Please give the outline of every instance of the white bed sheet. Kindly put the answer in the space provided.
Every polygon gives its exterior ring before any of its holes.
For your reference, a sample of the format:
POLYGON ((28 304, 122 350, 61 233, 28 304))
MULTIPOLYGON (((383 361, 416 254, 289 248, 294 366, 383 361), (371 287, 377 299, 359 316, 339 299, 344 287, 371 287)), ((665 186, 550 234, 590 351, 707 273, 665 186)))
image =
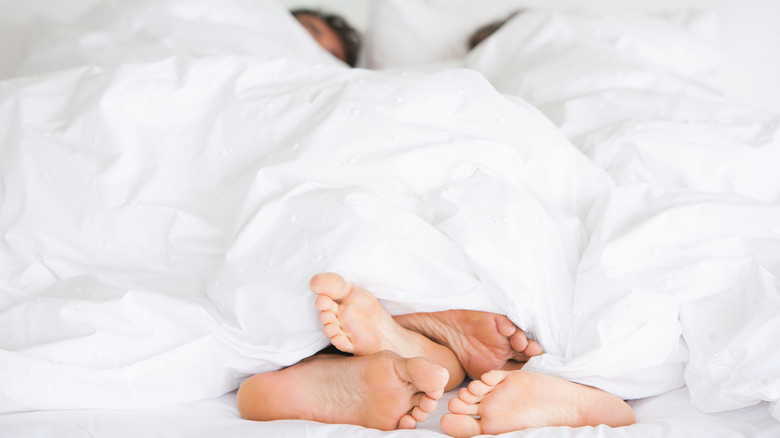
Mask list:
MULTIPOLYGON (((287 420, 268 422, 253 422, 242 420, 237 413, 234 392, 216 398, 162 408, 135 410, 86 410, 40 411, 0 416, 4 437, 12 438, 55 437, 62 438, 105 437, 128 438, 142 436, 207 438, 217 436, 237 438, 263 436, 286 437, 322 437, 343 436, 376 438, 395 437, 424 438, 445 437, 438 427, 438 421, 446 411, 442 403, 428 421, 419 425, 417 429, 385 432, 349 425, 329 425, 305 421, 287 420)), ((692 407, 688 401, 688 393, 684 387, 675 391, 659 396, 631 402, 638 419, 638 425, 625 428, 613 429, 605 427, 565 428, 545 428, 507 433, 498 436, 508 438, 536 438, 540 437, 573 438, 684 438, 695 436, 734 438, 774 438, 780 433, 780 424, 766 415, 766 406, 762 405, 719 414, 704 414, 692 407)), ((455 391, 445 394, 444 401, 454 396, 455 391)))
MULTIPOLYGON (((645 398, 633 403, 642 424, 626 428, 539 429, 513 436, 689 436, 690 431, 712 430, 725 436, 770 436, 777 432, 778 368, 778 276, 780 272, 780 186, 755 182, 703 191, 694 184, 670 184, 668 180, 626 180, 570 143, 573 127, 558 128, 530 103, 499 94, 483 76, 471 70, 374 72, 348 69, 319 50, 278 3, 233 1, 205 14, 205 2, 134 2, 103 9, 37 40, 38 48, 18 71, 26 76, 2 83, 0 102, 2 153, 2 217, 0 329, 5 334, 0 341, 0 428, 25 436, 70 430, 77 436, 153 430, 181 436, 181 418, 191 424, 183 434, 213 431, 296 436, 341 433, 375 435, 438 434, 436 420, 424 424, 430 432, 377 432, 351 426, 290 422, 254 423, 238 420, 232 390, 249 374, 290 364, 324 347, 307 283, 312 274, 332 269, 373 290, 393 313, 458 307, 503 312, 543 343, 549 354, 531 361, 528 368, 599 386, 627 398, 645 398), (687 400, 686 382, 698 408, 720 413, 703 415, 687 400)), ((748 126, 742 139, 760 133, 773 157, 777 127, 758 112, 738 112, 748 126)), ((757 174, 766 170, 762 157, 748 157, 757 174)))

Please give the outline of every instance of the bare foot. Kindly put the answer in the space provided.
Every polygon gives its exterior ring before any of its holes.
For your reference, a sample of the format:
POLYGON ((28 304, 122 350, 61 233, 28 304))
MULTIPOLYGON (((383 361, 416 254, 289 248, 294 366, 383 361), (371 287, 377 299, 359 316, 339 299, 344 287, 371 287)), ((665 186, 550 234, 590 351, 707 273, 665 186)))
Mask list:
POLYGON ((421 334, 403 327, 396 322, 369 291, 361 287, 350 284, 336 273, 327 273, 314 276, 309 285, 315 294, 319 295, 315 303, 320 312, 320 321, 323 325, 323 332, 335 347, 342 351, 359 355, 368 355, 385 350, 392 351, 403 357, 422 357, 447 369, 450 377, 445 390, 457 387, 465 377, 465 372, 454 352, 445 346, 435 342, 421 334))
POLYGON ((382 430, 411 429, 419 422, 425 421, 437 405, 436 400, 442 396, 448 377, 445 369, 421 358, 403 358, 392 352, 384 351, 368 356, 315 355, 297 364, 281 370, 254 375, 243 383, 238 392, 238 406, 243 418, 253 420, 266 421, 284 419, 300 419, 335 424, 353 424, 382 430))
POLYGON ((634 413, 629 405, 619 398, 596 388, 582 385, 555 377, 521 371, 494 370, 489 372, 460 390, 457 398, 452 399, 449 404, 450 414, 446 414, 441 421, 442 431, 453 437, 470 437, 482 434, 497 434, 537 427, 558 426, 580 427, 604 424, 613 427, 625 426, 635 423, 634 413))
POLYGON ((528 339, 525 333, 521 330, 506 316, 486 312, 467 310, 449 310, 444 312, 418 313, 394 316, 395 321, 405 328, 419 332, 451 349, 457 356, 468 375, 473 379, 477 379, 488 371, 497 369, 510 370, 520 369, 529 358, 543 353, 541 347, 536 341, 528 339))

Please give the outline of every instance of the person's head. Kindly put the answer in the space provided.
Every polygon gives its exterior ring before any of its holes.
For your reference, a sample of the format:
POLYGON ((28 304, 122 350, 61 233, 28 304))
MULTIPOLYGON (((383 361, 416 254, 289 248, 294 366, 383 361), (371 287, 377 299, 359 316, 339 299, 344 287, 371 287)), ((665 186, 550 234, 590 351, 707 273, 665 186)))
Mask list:
POLYGON ((292 14, 298 21, 323 48, 352 67, 356 65, 358 53, 360 46, 360 38, 356 30, 349 25, 346 20, 340 16, 332 14, 326 14, 320 11, 309 9, 296 9, 291 11, 292 14))
POLYGON ((507 18, 493 22, 492 22, 481 27, 471 34, 468 40, 468 49, 471 50, 489 37, 505 24, 509 20, 523 11, 524 10, 518 10, 511 13, 507 18))

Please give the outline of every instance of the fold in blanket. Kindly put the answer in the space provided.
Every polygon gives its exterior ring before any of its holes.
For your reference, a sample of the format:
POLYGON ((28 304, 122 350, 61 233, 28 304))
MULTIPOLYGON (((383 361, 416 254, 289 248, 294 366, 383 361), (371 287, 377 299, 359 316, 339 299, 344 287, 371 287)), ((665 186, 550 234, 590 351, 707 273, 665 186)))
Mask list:
MULTIPOLYGON (((154 44, 160 51, 118 64, 107 58, 70 70, 51 69, 3 83, 0 91, 1 205, 0 286, 0 410, 151 407, 213 397, 231 391, 247 375, 292 364, 325 346, 307 280, 318 272, 335 271, 373 291, 393 313, 464 308, 505 313, 540 342, 548 353, 528 362, 531 369, 598 386, 626 398, 649 397, 688 383, 696 405, 712 412, 780 398, 776 333, 780 261, 780 206, 733 191, 708 191, 651 180, 625 181, 587 155, 534 105, 500 94, 478 71, 450 70, 434 74, 350 70, 336 62, 274 55, 210 55, 209 50, 180 53, 179 45, 154 44)), ((269 19, 287 20, 282 9, 260 2, 269 19)), ((199 17, 173 7, 170 19, 199 17)), ((747 157, 761 171, 764 155, 747 157)))

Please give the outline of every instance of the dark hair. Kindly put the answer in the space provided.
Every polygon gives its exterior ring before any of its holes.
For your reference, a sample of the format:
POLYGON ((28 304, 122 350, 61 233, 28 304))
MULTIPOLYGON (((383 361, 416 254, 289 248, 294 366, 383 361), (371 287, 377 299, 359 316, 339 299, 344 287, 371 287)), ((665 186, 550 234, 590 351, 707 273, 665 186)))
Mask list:
POLYGON ((521 9, 511 13, 511 14, 504 19, 492 22, 479 28, 473 33, 471 35, 468 40, 468 49, 471 50, 494 33, 513 17, 523 12, 525 10, 521 9))
POLYGON ((333 14, 328 14, 318 10, 300 8, 289 11, 296 17, 303 15, 307 15, 319 18, 323 21, 336 32, 345 49, 346 63, 355 68, 361 43, 359 34, 343 17, 333 14))

